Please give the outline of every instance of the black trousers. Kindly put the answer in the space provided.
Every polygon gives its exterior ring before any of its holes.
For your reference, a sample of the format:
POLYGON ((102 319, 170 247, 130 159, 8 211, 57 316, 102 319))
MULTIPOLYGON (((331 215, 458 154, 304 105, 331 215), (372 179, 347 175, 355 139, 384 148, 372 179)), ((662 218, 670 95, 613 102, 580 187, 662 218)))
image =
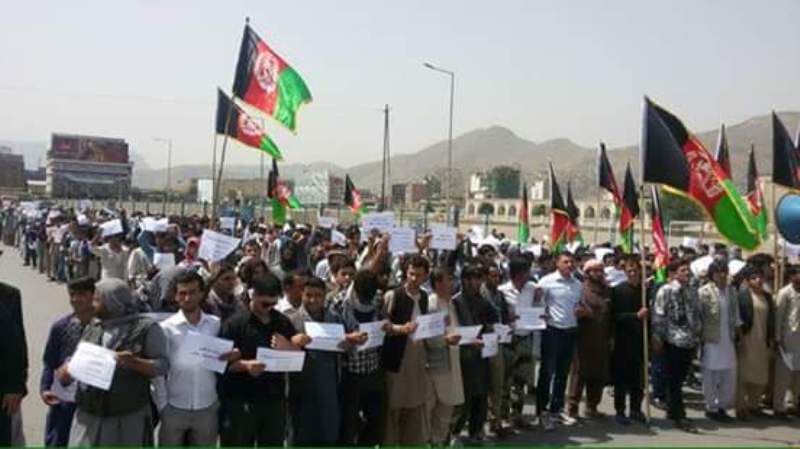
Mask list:
POLYGON ((470 437, 477 437, 482 436, 484 425, 487 419, 488 407, 488 394, 472 395, 468 396, 465 390, 465 399, 464 404, 458 407, 455 412, 457 418, 453 426, 453 435, 458 436, 468 421, 468 432, 470 437))
MULTIPOLYGON (((11 446, 12 428, 11 422, 11 418, 4 410, 0 410, 0 447, 6 447, 11 446)), ((0 397, 2 397, 2 393, 0 393, 0 397)))
POLYGON ((629 414, 641 413, 641 404, 643 396, 643 367, 642 352, 640 347, 626 347, 615 350, 612 356, 612 367, 613 371, 612 378, 614 381, 614 402, 615 410, 618 415, 624 415, 626 411, 626 398, 629 398, 629 414))
POLYGON ((664 343, 664 354, 665 372, 667 379, 668 407, 667 418, 675 420, 682 419, 686 417, 682 388, 695 354, 695 348, 683 348, 672 345, 668 343, 664 343))
POLYGON ((286 427, 286 406, 284 397, 275 397, 266 399, 259 399, 254 402, 248 402, 232 399, 223 399, 221 403, 220 416, 220 445, 224 447, 239 446, 283 446, 286 427))
POLYGON ((342 445, 353 446, 374 446, 382 443, 386 421, 387 402, 385 380, 385 375, 382 370, 378 370, 373 373, 364 375, 350 373, 345 370, 340 385, 341 422, 340 441, 342 445))

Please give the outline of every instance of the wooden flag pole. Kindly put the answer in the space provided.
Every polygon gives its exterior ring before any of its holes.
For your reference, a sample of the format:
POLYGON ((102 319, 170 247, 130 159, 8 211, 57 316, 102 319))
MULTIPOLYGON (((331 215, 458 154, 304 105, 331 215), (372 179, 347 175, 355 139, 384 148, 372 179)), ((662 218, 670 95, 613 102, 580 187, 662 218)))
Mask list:
POLYGON ((774 262, 773 275, 773 296, 774 298, 780 288, 780 282, 779 271, 780 269, 778 257, 778 234, 777 225, 775 221, 776 195, 776 189, 774 181, 771 184, 771 204, 772 218, 773 249, 772 253, 774 262))
MULTIPOLYGON (((644 183, 640 184, 640 193, 639 197, 640 230, 641 234, 640 243, 641 273, 641 308, 648 308, 647 297, 647 281, 646 258, 645 249, 644 245, 646 232, 645 225, 645 207, 644 196, 645 192, 644 183)), ((643 335, 643 381, 644 385, 643 389, 645 404, 645 413, 648 423, 651 422, 651 405, 649 389, 649 378, 648 374, 649 360, 649 316, 642 321, 643 335)))

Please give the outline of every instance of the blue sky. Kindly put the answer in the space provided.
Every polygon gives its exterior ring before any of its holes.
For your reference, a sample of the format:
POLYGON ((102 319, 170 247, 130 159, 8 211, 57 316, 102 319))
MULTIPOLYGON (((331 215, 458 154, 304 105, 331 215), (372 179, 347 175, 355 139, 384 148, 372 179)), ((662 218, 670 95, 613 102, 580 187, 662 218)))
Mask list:
MULTIPOLYGON (((123 137, 155 167, 166 165, 164 145, 153 141, 154 136, 173 138, 173 164, 211 161, 216 86, 230 90, 245 15, 263 38, 303 75, 315 99, 300 111, 298 136, 292 135, 267 119, 266 125, 290 162, 331 161, 345 166, 378 158, 382 152, 382 105, 390 103, 392 152, 413 152, 447 136, 448 77, 423 68, 424 60, 456 72, 455 134, 497 124, 509 127, 520 136, 535 141, 566 137, 588 147, 603 139, 612 146, 638 142, 642 94, 647 94, 683 118, 688 127, 700 131, 777 110, 800 110, 800 1, 495 1, 273 1, 148 1, 45 1, 6 2, 0 17, 0 139, 47 141, 51 132, 70 132, 123 137)), ((235 163, 258 163, 258 154, 235 146, 227 158, 235 163)))

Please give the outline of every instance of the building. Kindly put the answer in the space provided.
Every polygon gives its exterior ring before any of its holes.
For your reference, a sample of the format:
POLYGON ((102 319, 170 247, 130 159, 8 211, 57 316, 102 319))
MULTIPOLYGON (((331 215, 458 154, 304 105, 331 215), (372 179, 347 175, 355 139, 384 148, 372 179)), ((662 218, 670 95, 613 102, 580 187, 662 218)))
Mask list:
POLYGON ((319 170, 315 171, 307 171, 296 178, 293 193, 302 204, 307 205, 316 205, 323 204, 331 206, 339 205, 343 203, 344 193, 344 179, 334 175, 330 172, 326 170, 319 170))
POLYGON ((406 184, 402 183, 392 184, 391 191, 391 206, 399 206, 404 204, 406 199, 406 184))
POLYGON ((427 199, 427 186, 425 182, 410 182, 408 183, 398 183, 392 185, 391 194, 391 206, 401 206, 412 207, 427 199))
POLYGON ((467 198, 480 200, 493 198, 500 199, 508 199, 519 198, 521 190, 521 174, 519 169, 511 166, 496 166, 487 171, 476 172, 471 175, 468 186, 467 198))
POLYGON ((529 200, 534 201, 540 201, 545 199, 545 188, 546 184, 545 181, 540 180, 532 183, 529 187, 529 200))
POLYGON ((9 194, 16 194, 23 193, 26 189, 24 158, 22 154, 14 154, 10 148, 4 146, 0 148, 0 193, 9 194))
POLYGON ((468 188, 468 193, 467 197, 469 198, 481 200, 489 197, 489 178, 487 172, 476 172, 471 175, 468 188))
POLYGON ((46 181, 46 191, 49 196, 56 198, 120 198, 128 196, 131 188, 132 163, 129 159, 129 146, 125 139, 53 133, 51 140, 51 146, 47 154, 46 181))

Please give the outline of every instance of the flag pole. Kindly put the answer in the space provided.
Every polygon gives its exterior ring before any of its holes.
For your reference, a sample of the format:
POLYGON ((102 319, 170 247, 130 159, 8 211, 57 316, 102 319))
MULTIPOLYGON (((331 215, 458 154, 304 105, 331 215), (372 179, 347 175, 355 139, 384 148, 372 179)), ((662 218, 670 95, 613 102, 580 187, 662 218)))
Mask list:
POLYGON ((212 160, 211 178, 212 182, 212 217, 216 217, 216 205, 215 200, 216 196, 216 191, 218 188, 216 180, 216 172, 217 150, 218 136, 215 129, 213 137, 214 141, 213 145, 212 160))
MULTIPOLYGON (((214 191, 214 195, 213 218, 216 220, 220 198, 220 193, 222 189, 223 174, 228 138, 228 132, 235 105, 235 99, 233 93, 233 86, 231 92, 231 106, 229 108, 225 123, 223 142, 221 151, 220 162, 217 178, 218 187, 214 191)), ((245 25, 249 26, 249 17, 245 17, 245 25)))
POLYGON ((602 189, 598 187, 596 197, 595 209, 594 218, 594 244, 597 245, 599 244, 599 235, 598 237, 599 229, 599 218, 600 204, 602 189))
MULTIPOLYGON (((641 275, 641 308, 647 308, 647 281, 646 258, 644 243, 646 234, 645 223, 645 187, 643 182, 640 186, 639 204, 640 224, 640 230, 641 234, 640 243, 641 275)), ((649 316, 642 321, 643 333, 643 376, 644 388, 643 386, 645 405, 645 412, 648 423, 651 421, 651 405, 649 389, 649 378, 648 374, 649 360, 649 316)))
POLYGON ((773 277, 773 297, 775 296, 780 288, 780 284, 779 269, 780 269, 778 257, 778 236, 777 225, 774 218, 775 217, 776 199, 776 188, 774 180, 771 183, 771 208, 773 220, 772 219, 773 241, 773 249, 772 253, 774 262, 773 277))

